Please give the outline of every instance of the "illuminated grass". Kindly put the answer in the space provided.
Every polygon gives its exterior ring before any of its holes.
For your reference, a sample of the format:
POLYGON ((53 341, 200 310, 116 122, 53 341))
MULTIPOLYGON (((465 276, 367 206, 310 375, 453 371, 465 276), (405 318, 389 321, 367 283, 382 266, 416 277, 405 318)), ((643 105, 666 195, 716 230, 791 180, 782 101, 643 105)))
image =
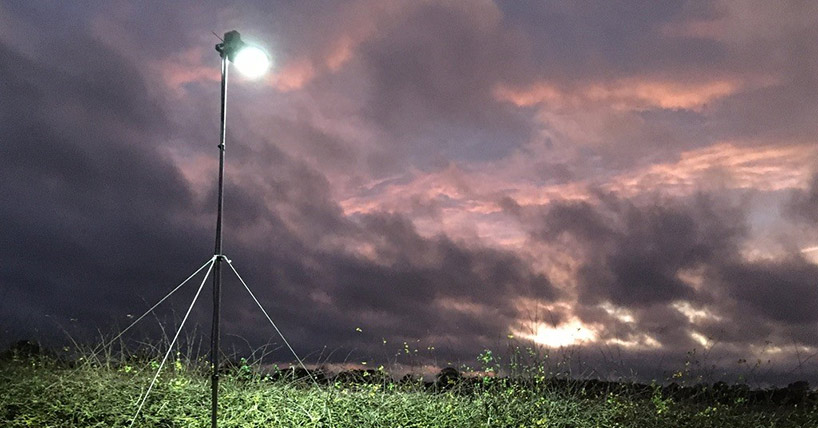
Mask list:
MULTIPOLYGON (((220 427, 577 427, 789 427, 818 426, 818 410, 814 405, 796 406, 749 405, 738 400, 733 404, 680 402, 654 394, 605 394, 592 398, 573 388, 556 388, 491 379, 467 391, 456 387, 446 392, 432 392, 419 385, 402 385, 394 383, 363 384, 329 383, 319 386, 255 375, 245 369, 224 375, 221 385, 220 427)), ((84 364, 71 368, 47 357, 3 361, 0 367, 0 427, 127 427, 136 409, 136 403, 153 376, 158 362, 150 360, 141 364, 98 365, 84 364)), ((163 373, 134 426, 147 427, 209 427, 209 380, 204 371, 173 361, 163 373)))

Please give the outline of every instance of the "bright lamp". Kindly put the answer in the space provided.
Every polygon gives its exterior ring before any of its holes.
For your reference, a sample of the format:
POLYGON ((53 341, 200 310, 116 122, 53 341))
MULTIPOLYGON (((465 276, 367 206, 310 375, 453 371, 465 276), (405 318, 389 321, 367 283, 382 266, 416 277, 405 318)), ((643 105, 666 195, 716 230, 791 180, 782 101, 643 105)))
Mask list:
POLYGON ((233 63, 242 74, 249 78, 257 78, 266 73, 270 66, 270 59, 266 52, 260 48, 255 46, 245 45, 236 54, 233 63))

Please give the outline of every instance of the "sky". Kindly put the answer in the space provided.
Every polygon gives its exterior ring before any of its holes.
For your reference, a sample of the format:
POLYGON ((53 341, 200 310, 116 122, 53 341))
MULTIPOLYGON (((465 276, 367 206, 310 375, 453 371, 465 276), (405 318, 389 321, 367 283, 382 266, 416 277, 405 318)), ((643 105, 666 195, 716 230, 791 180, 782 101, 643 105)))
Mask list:
MULTIPOLYGON (((690 366, 714 377, 776 383, 818 378, 818 46, 818 3, 805 1, 431 1, 354 0, 317 2, 144 1, 6 2, 0 5, 0 159, 0 346, 26 338, 56 344, 114 334, 213 256, 218 158, 220 58, 214 49, 218 36, 232 29, 271 52, 272 72, 254 82, 231 69, 228 88, 224 252, 295 348, 309 362, 424 365, 475 364, 476 356, 488 348, 500 354, 518 347, 571 356, 575 374, 594 377, 638 376, 666 379, 690 366)), ((266 343, 282 343, 228 269, 225 275, 222 317, 225 346, 245 351, 266 343)), ((157 337, 160 320, 168 321, 164 335, 174 331, 201 282, 201 275, 172 296, 132 337, 157 337)), ((208 281, 186 327, 207 340, 212 299, 208 281)))

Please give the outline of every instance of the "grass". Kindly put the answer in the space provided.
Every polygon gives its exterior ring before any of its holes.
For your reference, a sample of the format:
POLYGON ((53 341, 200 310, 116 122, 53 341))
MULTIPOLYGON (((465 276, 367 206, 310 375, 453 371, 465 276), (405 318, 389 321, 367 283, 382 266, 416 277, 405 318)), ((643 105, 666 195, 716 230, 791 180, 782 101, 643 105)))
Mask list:
MULTIPOLYGON (((617 387, 589 392, 585 383, 532 378, 522 381, 494 378, 480 378, 441 389, 429 388, 418 382, 400 383, 386 381, 358 383, 327 380, 319 386, 284 376, 262 375, 256 367, 241 365, 229 370, 221 377, 219 427, 575 427, 797 427, 818 426, 818 406, 810 400, 787 404, 750 401, 739 395, 697 400, 675 398, 656 385, 637 390, 617 387)), ((149 384, 160 361, 154 358, 143 358, 125 363, 112 360, 67 363, 52 356, 9 357, 0 362, 0 427, 128 427, 136 410, 139 399, 149 384)), ((210 427, 209 377, 203 365, 180 357, 167 364, 134 427, 210 427)))

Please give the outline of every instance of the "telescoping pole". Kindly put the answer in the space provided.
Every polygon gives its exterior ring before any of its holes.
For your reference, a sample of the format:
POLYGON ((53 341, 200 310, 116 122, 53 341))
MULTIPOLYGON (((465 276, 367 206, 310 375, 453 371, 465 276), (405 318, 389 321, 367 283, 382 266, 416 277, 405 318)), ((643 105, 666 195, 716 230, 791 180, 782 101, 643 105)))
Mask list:
POLYGON ((211 339, 211 424, 212 428, 217 428, 218 398, 219 370, 219 336, 221 279, 222 248, 223 201, 224 185, 225 142, 226 132, 226 93, 228 74, 228 54, 226 49, 220 50, 222 62, 221 67, 221 108, 219 156, 218 199, 215 251, 213 290, 213 315, 211 339))

